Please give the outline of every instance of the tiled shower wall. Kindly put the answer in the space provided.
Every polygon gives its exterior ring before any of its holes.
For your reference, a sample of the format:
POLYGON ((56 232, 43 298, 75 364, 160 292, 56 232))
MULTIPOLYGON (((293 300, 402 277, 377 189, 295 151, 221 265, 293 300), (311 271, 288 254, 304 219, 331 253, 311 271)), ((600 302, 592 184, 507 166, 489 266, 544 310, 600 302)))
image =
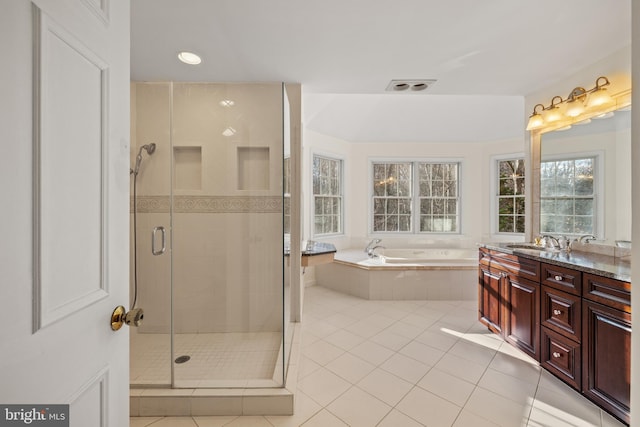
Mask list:
POLYGON ((170 83, 134 83, 132 87, 132 155, 133 163, 140 145, 157 143, 156 152, 150 156, 143 155, 143 164, 138 179, 138 251, 139 305, 145 309, 145 320, 138 332, 168 333, 170 325, 170 275, 173 270, 175 333, 279 331, 282 327, 282 261, 282 89, 280 84, 230 84, 174 83, 172 95, 170 83), (172 247, 173 266, 168 254, 151 256, 151 232, 156 225, 171 230, 166 244, 172 247), (172 225, 170 191, 172 187, 174 196, 172 225))

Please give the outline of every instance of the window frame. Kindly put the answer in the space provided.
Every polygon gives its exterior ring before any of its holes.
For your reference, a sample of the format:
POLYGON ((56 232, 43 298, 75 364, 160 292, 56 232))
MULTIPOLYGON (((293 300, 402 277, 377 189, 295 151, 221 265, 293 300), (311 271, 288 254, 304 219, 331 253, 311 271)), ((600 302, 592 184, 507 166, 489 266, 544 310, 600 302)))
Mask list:
POLYGON ((511 236, 520 238, 525 236, 527 225, 527 197, 526 192, 527 186, 526 182, 532 175, 527 173, 527 169, 528 165, 524 153, 520 152, 519 153, 515 153, 496 155, 491 157, 491 176, 490 189, 492 197, 492 202, 490 207, 491 223, 491 234, 502 237, 511 236), (525 173, 525 184, 524 186, 525 192, 523 196, 525 200, 525 229, 522 233, 514 232, 503 232, 499 231, 499 203, 500 199, 499 188, 499 181, 500 177, 499 162, 520 159, 524 161, 525 173))
POLYGON ((367 182, 368 188, 368 233, 372 236, 378 235, 382 236, 397 235, 431 235, 454 236, 463 234, 462 226, 463 214, 463 189, 462 184, 464 172, 464 158, 395 158, 381 157, 381 158, 368 158, 368 178, 367 182), (374 231, 374 193, 373 189, 374 175, 374 164, 380 164, 383 163, 411 163, 411 193, 410 197, 411 201, 411 231, 374 231), (419 181, 418 164, 451 164, 453 163, 457 164, 457 200, 456 231, 449 232, 441 231, 420 231, 420 201, 423 197, 419 193, 419 181))
MULTIPOLYGON (((594 209, 594 219, 593 223, 594 227, 593 233, 587 233, 595 235, 599 239, 606 239, 605 228, 605 195, 604 191, 605 169, 605 152, 600 150, 595 151, 576 152, 566 153, 561 153, 545 156, 540 161, 541 163, 553 161, 553 162, 594 158, 594 183, 593 187, 594 191, 593 197, 594 209)), ((569 237, 576 237, 581 234, 569 233, 559 235, 569 237)), ((542 188, 540 188, 540 201, 542 201, 542 188)), ((538 216, 542 216, 541 207, 538 216)), ((541 229, 539 233, 545 233, 541 229)), ((539 226, 542 227, 542 220, 539 226)))
POLYGON ((345 234, 345 184, 344 180, 345 174, 345 160, 340 156, 333 154, 318 152, 312 152, 311 157, 310 202, 311 223, 310 224, 310 233, 313 238, 324 238, 328 237, 341 236, 345 234), (315 209, 316 205, 316 195, 314 191, 314 165, 316 157, 332 161, 338 162, 340 166, 339 177, 339 183, 340 213, 339 217, 340 225, 340 231, 328 233, 316 233, 315 223, 316 217, 315 209))

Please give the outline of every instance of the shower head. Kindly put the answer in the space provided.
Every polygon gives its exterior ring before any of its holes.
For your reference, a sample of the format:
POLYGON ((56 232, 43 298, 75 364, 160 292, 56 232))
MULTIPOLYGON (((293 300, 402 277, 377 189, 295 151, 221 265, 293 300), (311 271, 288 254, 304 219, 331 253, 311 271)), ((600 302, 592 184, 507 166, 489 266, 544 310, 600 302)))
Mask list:
POLYGON ((155 152, 156 146, 156 144, 154 143, 150 143, 152 144, 144 145, 143 146, 149 155, 151 155, 155 152))
POLYGON ((143 148, 149 155, 151 155, 155 152, 156 146, 155 142, 150 144, 146 144, 140 147, 138 154, 138 156, 141 156, 143 148))
POLYGON ((154 143, 150 143, 152 144, 146 144, 140 147, 139 151, 136 157, 136 162, 134 167, 131 171, 131 173, 135 176, 137 176, 142 160, 142 151, 144 150, 149 154, 147 155, 151 155, 155 152, 156 148, 156 144, 154 143))

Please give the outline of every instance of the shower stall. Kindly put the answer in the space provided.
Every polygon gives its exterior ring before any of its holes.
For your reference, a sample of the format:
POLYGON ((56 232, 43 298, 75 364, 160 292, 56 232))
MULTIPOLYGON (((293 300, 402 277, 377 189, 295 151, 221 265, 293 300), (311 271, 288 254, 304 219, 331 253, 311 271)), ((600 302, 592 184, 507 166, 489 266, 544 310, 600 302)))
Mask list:
POLYGON ((154 82, 134 82, 131 87, 132 181, 131 262, 131 305, 144 309, 144 319, 139 327, 131 329, 130 375, 132 388, 275 388, 284 386, 291 333, 289 325, 289 274, 285 251, 289 234, 288 195, 289 135, 289 107, 284 83, 242 84, 154 82))

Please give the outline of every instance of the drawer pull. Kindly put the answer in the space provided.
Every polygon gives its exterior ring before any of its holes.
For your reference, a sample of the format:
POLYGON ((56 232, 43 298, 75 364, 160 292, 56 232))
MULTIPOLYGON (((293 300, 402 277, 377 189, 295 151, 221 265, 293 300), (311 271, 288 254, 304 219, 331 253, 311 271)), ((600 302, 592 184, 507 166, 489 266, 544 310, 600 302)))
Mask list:
POLYGON ((555 275, 554 278, 556 281, 562 281, 563 279, 564 278, 560 275, 555 275))
POLYGON ((557 309, 554 309, 553 312, 554 315, 561 315, 562 313, 562 311, 557 309))
POLYGON ((553 352, 552 355, 555 358, 559 358, 561 357, 561 353, 557 352, 553 352))

